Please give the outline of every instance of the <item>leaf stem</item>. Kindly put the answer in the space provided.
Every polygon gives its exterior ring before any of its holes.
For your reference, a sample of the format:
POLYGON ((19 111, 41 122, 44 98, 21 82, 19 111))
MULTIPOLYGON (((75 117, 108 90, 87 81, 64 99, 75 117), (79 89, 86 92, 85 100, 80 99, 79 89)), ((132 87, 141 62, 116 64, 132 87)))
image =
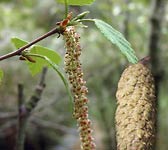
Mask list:
POLYGON ((94 22, 94 19, 80 19, 79 22, 85 22, 83 21, 90 22, 94 22))
POLYGON ((21 52, 33 45, 38 42, 56 33, 60 34, 63 33, 63 29, 59 27, 56 27, 54 28, 48 32, 34 40, 26 45, 13 52, 6 54, 2 56, 0 56, 0 61, 14 56, 22 54, 21 53, 21 52))

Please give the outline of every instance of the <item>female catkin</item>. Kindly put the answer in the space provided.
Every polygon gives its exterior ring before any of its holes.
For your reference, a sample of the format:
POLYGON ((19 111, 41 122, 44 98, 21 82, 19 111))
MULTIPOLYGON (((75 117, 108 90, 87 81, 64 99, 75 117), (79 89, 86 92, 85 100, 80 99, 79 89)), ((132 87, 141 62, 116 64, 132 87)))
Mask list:
POLYGON ((155 95, 154 80, 150 71, 146 66, 140 63, 132 65, 125 69, 122 75, 118 84, 118 89, 116 95, 117 99, 116 122, 117 149, 120 150, 152 150, 153 148, 154 143, 155 139, 155 126, 156 120, 155 122, 156 116, 155 95))

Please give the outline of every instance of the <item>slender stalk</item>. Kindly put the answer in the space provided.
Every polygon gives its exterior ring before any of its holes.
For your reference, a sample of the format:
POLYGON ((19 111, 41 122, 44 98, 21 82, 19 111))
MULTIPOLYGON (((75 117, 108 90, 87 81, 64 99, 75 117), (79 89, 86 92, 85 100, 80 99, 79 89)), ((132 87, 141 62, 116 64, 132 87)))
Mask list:
POLYGON ((29 118, 25 117, 27 118, 18 119, 20 120, 19 123, 19 131, 18 129, 19 132, 18 133, 16 150, 24 150, 24 144, 25 138, 25 134, 27 122, 27 119, 29 118))
POLYGON ((55 27, 57 28, 54 28, 45 34, 39 37, 33 41, 22 47, 15 51, 2 56, 0 56, 0 61, 14 56, 22 54, 21 53, 21 52, 33 45, 38 42, 56 33, 61 34, 63 31, 63 29, 59 27, 55 27))

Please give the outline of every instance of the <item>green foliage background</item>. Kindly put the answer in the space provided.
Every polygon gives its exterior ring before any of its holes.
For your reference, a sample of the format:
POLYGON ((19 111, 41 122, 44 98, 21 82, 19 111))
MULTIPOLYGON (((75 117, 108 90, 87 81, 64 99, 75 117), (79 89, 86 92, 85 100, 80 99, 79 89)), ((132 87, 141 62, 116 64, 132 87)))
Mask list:
MULTIPOLYGON (((93 24, 87 23, 88 28, 84 29, 79 28, 77 29, 81 36, 81 41, 83 50, 82 57, 83 68, 85 73, 84 75, 89 89, 90 111, 96 129, 100 136, 102 145, 105 144, 105 150, 114 146, 114 139, 109 142, 109 138, 114 137, 114 115, 116 102, 115 95, 118 81, 123 70, 128 63, 124 56, 119 53, 118 49, 105 39, 93 24)), ((13 36, 21 38, 30 41, 41 35, 53 27, 54 27, 56 22, 61 20, 64 16, 64 6, 52 0, 36 0, 32 1, 28 0, 16 0, 12 1, 0 1, 0 55, 5 54, 14 50, 15 49, 10 42, 10 38, 13 36)), ((71 6, 69 9, 73 11, 74 15, 89 9, 90 13, 88 17, 102 19, 110 24, 125 35, 124 28, 124 20, 126 17, 125 12, 129 10, 129 22, 127 39, 135 50, 138 57, 142 58, 148 54, 148 37, 150 30, 149 23, 150 11, 150 3, 144 0, 131 1, 127 6, 122 0, 108 0, 100 1, 96 0, 91 6, 76 7, 78 6, 71 6)), ((36 109, 33 113, 33 117, 67 128, 70 132, 60 132, 60 130, 54 130, 51 125, 40 133, 42 135, 49 141, 47 149, 51 150, 52 145, 62 144, 61 143, 66 135, 74 133, 77 135, 73 128, 76 128, 75 121, 72 117, 72 112, 65 89, 61 81, 54 71, 49 70, 46 79, 46 87, 41 101, 36 109)), ((32 77, 28 70, 27 66, 16 57, 0 62, 0 66, 4 71, 4 75, 1 87, 0 88, 0 114, 6 112, 13 112, 17 110, 17 84, 21 82, 24 83, 25 89, 25 98, 29 98, 39 78, 39 76, 32 77)), ((167 51, 168 29, 168 16, 166 15, 164 20, 162 32, 160 55, 162 61, 160 62, 165 70, 165 75, 162 82, 161 95, 159 101, 159 132, 157 144, 157 149, 162 150, 168 149, 167 139, 168 131, 168 113, 167 109, 168 105, 168 97, 166 89, 168 88, 168 81, 167 77, 168 73, 167 65, 168 55, 167 51)), ((51 37, 50 37, 39 43, 44 46, 56 50, 62 57, 65 52, 62 37, 58 39, 56 35, 51 37)), ((30 131, 34 131, 36 127, 30 124, 30 131)), ((74 142, 66 142, 68 147, 74 142)), ((61 65, 63 66, 63 61, 61 65)))

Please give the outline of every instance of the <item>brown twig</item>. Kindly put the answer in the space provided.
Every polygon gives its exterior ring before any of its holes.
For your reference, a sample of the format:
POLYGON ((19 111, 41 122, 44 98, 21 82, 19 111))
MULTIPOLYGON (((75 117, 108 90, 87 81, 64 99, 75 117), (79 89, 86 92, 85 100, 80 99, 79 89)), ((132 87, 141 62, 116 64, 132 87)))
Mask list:
POLYGON ((140 63, 144 65, 150 64, 149 63, 151 58, 149 57, 151 56, 147 56, 139 60, 140 63))
POLYGON ((39 37, 31 42, 15 51, 2 56, 0 56, 0 61, 6 59, 17 55, 21 55, 21 52, 33 45, 38 42, 56 33, 60 34, 59 35, 63 33, 64 29, 59 26, 57 27, 56 27, 51 30, 45 34, 39 37))
POLYGON ((47 72, 47 68, 43 68, 43 69, 40 80, 33 94, 30 99, 27 103, 24 103, 23 89, 23 85, 19 84, 18 87, 18 102, 19 100, 18 107, 18 112, 19 110, 18 119, 18 134, 16 144, 16 150, 24 150, 25 133, 28 120, 30 117, 31 113, 37 105, 37 104, 41 98, 42 93, 45 86, 45 77, 47 72))
POLYGON ((34 93, 31 97, 30 99, 25 105, 26 110, 29 115, 30 115, 30 114, 34 109, 41 98, 42 93, 44 88, 45 88, 45 77, 47 72, 47 68, 45 66, 43 69, 39 83, 36 87, 34 93))

